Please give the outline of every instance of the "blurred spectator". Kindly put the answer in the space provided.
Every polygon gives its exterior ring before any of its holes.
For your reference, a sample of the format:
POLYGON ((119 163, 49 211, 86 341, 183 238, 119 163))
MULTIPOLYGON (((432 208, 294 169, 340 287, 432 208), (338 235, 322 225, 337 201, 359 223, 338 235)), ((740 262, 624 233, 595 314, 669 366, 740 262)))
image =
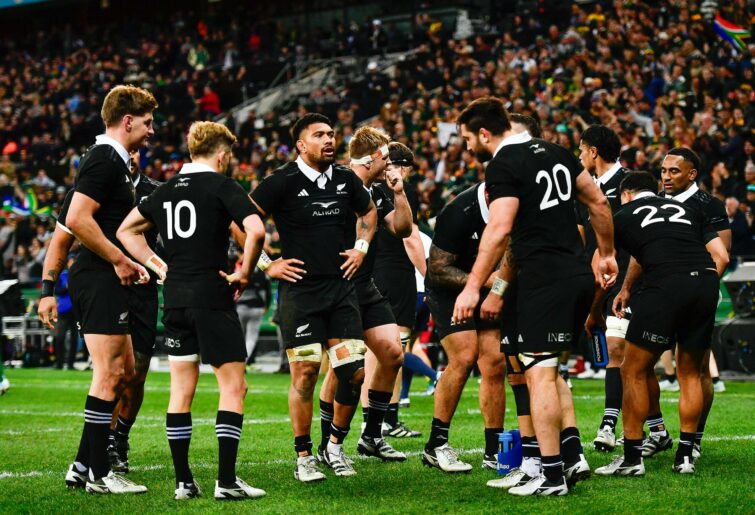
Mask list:
POLYGON ((735 262, 737 258, 749 255, 751 251, 750 247, 752 243, 751 232, 746 215, 739 209, 740 203, 735 197, 728 197, 725 202, 726 209, 732 232, 731 261, 735 262))

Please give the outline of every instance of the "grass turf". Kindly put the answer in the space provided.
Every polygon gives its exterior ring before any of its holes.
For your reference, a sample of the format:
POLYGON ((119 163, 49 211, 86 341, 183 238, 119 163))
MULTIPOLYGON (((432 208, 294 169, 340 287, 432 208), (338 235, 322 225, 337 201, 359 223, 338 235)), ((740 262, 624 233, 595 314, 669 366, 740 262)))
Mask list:
MULTIPOLYGON (((150 373, 144 405, 131 434, 130 478, 150 487, 146 495, 93 497, 82 491, 68 491, 63 484, 64 474, 76 451, 82 425, 82 410, 90 378, 89 373, 26 369, 7 371, 13 388, 0 399, 0 513, 153 513, 167 510, 217 512, 252 510, 271 513, 437 513, 452 512, 489 513, 511 510, 527 512, 616 513, 622 512, 651 513, 751 513, 755 511, 755 491, 748 485, 755 462, 755 427, 751 421, 755 408, 755 384, 727 382, 727 392, 718 395, 708 424, 697 474, 691 477, 672 474, 673 451, 645 461, 648 474, 643 478, 590 478, 563 498, 517 498, 484 486, 496 474, 480 469, 483 428, 477 400, 478 382, 471 379, 465 390, 451 428, 451 442, 475 468, 470 474, 453 476, 423 467, 419 457, 432 417, 432 397, 413 395, 411 408, 401 410, 400 418, 413 428, 424 432, 423 438, 390 440, 394 447, 410 454, 406 463, 385 464, 372 459, 356 459, 357 477, 339 479, 329 472, 327 481, 304 486, 293 479, 294 453, 286 399, 288 376, 255 374, 248 377, 250 389, 237 470, 240 478, 269 492, 266 498, 235 503, 219 503, 212 499, 217 452, 214 423, 217 400, 215 377, 202 374, 192 413, 194 426, 190 457, 195 477, 204 489, 204 498, 181 502, 172 500, 174 484, 172 464, 163 424, 169 395, 169 376, 165 373, 150 373)), ((588 460, 593 468, 609 463, 610 456, 594 452, 589 444, 602 415, 602 381, 573 381, 576 408, 588 460)), ((670 431, 678 437, 677 394, 663 394, 662 406, 670 431)), ((507 429, 515 426, 514 398, 508 390, 507 429)), ((355 429, 345 443, 347 453, 354 456, 359 421, 355 420, 355 429)), ((313 440, 319 440, 319 424, 313 421, 313 440)), ((415 379, 415 394, 424 386, 415 379)))

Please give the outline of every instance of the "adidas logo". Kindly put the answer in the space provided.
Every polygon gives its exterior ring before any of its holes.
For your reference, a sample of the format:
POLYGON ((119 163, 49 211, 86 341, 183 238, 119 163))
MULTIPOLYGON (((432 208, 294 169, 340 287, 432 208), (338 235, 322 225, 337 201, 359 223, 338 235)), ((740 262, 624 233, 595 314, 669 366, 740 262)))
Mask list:
POLYGON ((309 323, 303 325, 296 328, 296 333, 295 337, 303 337, 310 336, 312 332, 306 333, 303 332, 306 331, 310 325, 309 323))
POLYGON ((125 182, 127 183, 131 182, 130 178, 127 176, 125 176, 125 182))
POLYGON ((480 239, 479 238, 478 234, 476 232, 472 235, 471 239, 476 240, 480 239))
POLYGON ((309 196, 307 191, 304 189, 302 189, 298 194, 298 195, 296 196, 301 197, 309 196))

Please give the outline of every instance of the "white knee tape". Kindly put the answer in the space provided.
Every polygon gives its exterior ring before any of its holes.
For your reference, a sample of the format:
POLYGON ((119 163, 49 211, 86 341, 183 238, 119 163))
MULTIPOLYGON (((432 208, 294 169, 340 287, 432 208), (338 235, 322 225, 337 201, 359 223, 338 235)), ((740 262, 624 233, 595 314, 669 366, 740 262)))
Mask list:
POLYGON ((627 330, 629 325, 629 320, 625 319, 620 319, 616 317, 610 316, 606 318, 606 328, 605 337, 615 337, 625 339, 627 330))
POLYGON ((289 363, 305 361, 315 362, 319 363, 322 359, 322 345, 319 343, 300 346, 294 348, 286 349, 286 351, 289 363))
POLYGON ((353 339, 351 340, 345 340, 331 347, 327 351, 333 368, 334 368, 349 364, 357 361, 364 360, 364 356, 367 350, 366 346, 362 340, 353 339))
POLYGON ((169 355, 168 358, 169 361, 178 362, 199 362, 200 358, 199 354, 193 354, 180 356, 169 355))
POLYGON ((535 366, 546 368, 554 368, 558 366, 559 353, 543 352, 537 352, 533 353, 519 353, 519 359, 525 367, 525 370, 535 366))
POLYGON ((411 334, 407 332, 400 332, 400 339, 403 351, 404 350, 406 350, 410 342, 411 334))

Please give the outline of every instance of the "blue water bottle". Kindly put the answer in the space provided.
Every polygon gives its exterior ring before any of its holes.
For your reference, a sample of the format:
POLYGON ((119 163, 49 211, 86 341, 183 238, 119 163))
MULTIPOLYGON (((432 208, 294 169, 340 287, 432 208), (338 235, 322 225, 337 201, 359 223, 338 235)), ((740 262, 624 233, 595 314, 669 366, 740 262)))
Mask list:
POLYGON ((592 332, 592 342, 593 364, 599 366, 604 366, 608 364, 608 353, 605 334, 603 330, 595 328, 592 332))
POLYGON ((498 434, 499 450, 497 457, 497 473, 500 475, 505 475, 521 465, 522 459, 522 447, 521 436, 519 430, 512 430, 498 434))

